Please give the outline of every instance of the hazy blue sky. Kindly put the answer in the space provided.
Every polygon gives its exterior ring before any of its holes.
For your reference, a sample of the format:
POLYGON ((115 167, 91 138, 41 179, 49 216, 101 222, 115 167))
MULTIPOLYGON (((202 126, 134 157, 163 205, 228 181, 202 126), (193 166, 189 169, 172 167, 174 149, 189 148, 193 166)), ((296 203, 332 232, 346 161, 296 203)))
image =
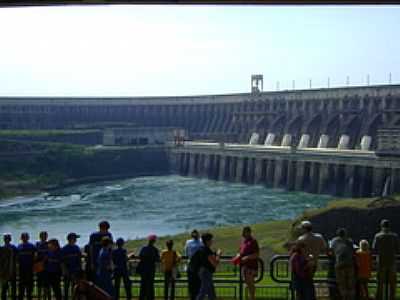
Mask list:
POLYGON ((325 6, 321 7, 305 6, 290 7, 261 6, 92 6, 88 7, 56 7, 10 8, 0 9, 0 95, 53 95, 66 96, 105 95, 109 96, 160 95, 185 95, 250 91, 250 74, 264 73, 264 90, 276 90, 276 82, 280 80, 280 89, 292 89, 292 80, 296 80, 296 88, 308 88, 311 77, 313 87, 326 87, 328 75, 332 86, 345 85, 347 75, 352 86, 366 84, 366 77, 369 72, 371 84, 388 82, 389 72, 392 72, 392 82, 400 83, 400 7, 390 6, 325 6))

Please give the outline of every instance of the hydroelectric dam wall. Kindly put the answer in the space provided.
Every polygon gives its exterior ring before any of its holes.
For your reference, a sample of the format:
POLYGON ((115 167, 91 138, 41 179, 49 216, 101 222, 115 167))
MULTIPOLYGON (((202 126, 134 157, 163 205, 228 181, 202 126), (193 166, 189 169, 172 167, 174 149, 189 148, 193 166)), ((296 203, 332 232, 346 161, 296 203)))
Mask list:
POLYGON ((400 85, 373 86, 302 90, 179 97, 93 97, 87 98, 33 97, 0 97, 0 129, 68 129, 80 124, 86 125, 111 122, 126 122, 142 127, 177 127, 186 129, 189 140, 200 143, 188 143, 184 146, 173 148, 170 153, 174 169, 184 175, 196 175, 222 180, 231 180, 247 182, 264 182, 268 185, 296 190, 354 196, 368 196, 381 194, 385 185, 388 192, 397 192, 399 185, 399 167, 396 131, 400 126, 400 85), (388 143, 380 132, 383 129, 395 129, 388 143), (380 140, 386 141, 385 147, 392 155, 380 156, 380 140))

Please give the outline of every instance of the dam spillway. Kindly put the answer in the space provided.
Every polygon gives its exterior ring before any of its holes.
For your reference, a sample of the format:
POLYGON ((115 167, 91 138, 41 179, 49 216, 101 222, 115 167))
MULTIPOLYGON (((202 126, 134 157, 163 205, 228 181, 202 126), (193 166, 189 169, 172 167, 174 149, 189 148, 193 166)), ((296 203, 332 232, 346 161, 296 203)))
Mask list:
POLYGON ((139 127, 172 127, 185 129, 188 140, 193 142, 171 149, 171 166, 175 171, 187 176, 203 176, 214 179, 250 183, 264 183, 269 186, 319 193, 358 197, 381 195, 387 182, 389 193, 398 192, 399 181, 400 125, 400 85, 381 85, 374 86, 319 89, 178 97, 24 97, 0 97, 0 129, 70 129, 77 125, 88 126, 101 123, 126 122, 139 127))

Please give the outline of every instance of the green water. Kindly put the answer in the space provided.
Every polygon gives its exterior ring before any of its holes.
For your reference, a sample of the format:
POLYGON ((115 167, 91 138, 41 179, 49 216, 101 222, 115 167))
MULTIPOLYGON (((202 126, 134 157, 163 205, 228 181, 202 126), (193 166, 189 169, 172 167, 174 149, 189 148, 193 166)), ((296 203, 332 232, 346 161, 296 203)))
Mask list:
POLYGON ((285 191, 266 188, 260 185, 245 185, 190 178, 172 175, 172 176, 145 177, 76 186, 54 192, 51 196, 45 194, 13 198, 0 202, 0 232, 9 232, 16 236, 27 230, 35 240, 40 230, 47 230, 50 236, 64 240, 66 233, 73 231, 82 235, 80 244, 86 243, 89 234, 97 228, 97 223, 103 219, 109 220, 114 237, 134 238, 146 236, 151 231, 159 235, 172 234, 189 230, 193 228, 207 228, 217 226, 237 224, 249 224, 268 220, 285 219, 294 217, 306 209, 324 206, 332 198, 329 196, 285 191))

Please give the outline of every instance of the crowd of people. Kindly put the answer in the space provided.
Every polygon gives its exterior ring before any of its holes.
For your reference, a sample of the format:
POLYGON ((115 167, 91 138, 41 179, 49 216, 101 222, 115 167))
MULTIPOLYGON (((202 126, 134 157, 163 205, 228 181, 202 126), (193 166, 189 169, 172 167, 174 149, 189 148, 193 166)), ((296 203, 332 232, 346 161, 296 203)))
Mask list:
MULTIPOLYGON (((43 231, 39 235, 39 240, 35 244, 30 242, 30 237, 28 233, 22 233, 20 237, 21 242, 18 246, 12 245, 12 236, 8 234, 3 234, 4 244, 0 249, 0 264, 1 300, 11 299, 15 300, 32 299, 35 277, 38 299, 52 299, 52 295, 56 300, 75 298, 74 294, 90 289, 94 286, 99 290, 92 293, 97 295, 94 299, 119 299, 122 281, 127 300, 132 299, 132 285, 128 264, 129 259, 135 258, 139 260, 135 272, 140 275, 140 300, 155 300, 154 285, 157 263, 161 264, 161 270, 164 274, 164 300, 173 300, 175 296, 175 282, 180 276, 178 265, 182 257, 174 248, 173 240, 166 241, 166 248, 160 252, 156 246, 157 236, 152 234, 147 237, 148 243, 139 251, 138 255, 128 253, 124 246, 124 241, 121 237, 114 242, 110 229, 110 225, 107 221, 99 222, 99 230, 91 234, 87 245, 82 250, 77 244, 78 234, 70 232, 67 236, 67 242, 62 248, 58 239, 48 239, 48 233, 43 231)), ((213 276, 222 254, 221 250, 212 251, 213 235, 205 232, 201 236, 197 230, 192 230, 190 239, 186 242, 184 251, 188 258, 187 269, 188 290, 191 300, 202 300, 206 297, 211 300, 216 299, 213 276)), ((259 253, 258 242, 252 237, 250 227, 244 227, 243 232, 243 240, 240 246, 240 251, 234 262, 242 265, 243 277, 249 287, 249 300, 255 300, 255 288, 254 281, 257 271, 257 261, 259 253)))
POLYGON ((336 233, 336 236, 327 244, 322 235, 313 232, 312 225, 309 221, 302 221, 301 226, 303 233, 292 246, 290 256, 290 262, 292 273, 292 286, 295 290, 299 300, 316 300, 315 294, 314 279, 318 264, 318 258, 323 254, 327 255, 332 267, 332 271, 330 275, 335 277, 336 286, 335 295, 331 295, 334 299, 351 300, 358 299, 363 300, 367 300, 371 299, 368 291, 368 287, 373 267, 373 259, 372 254, 377 254, 377 285, 376 300, 383 300, 384 288, 387 284, 388 300, 395 300, 396 296, 396 286, 397 264, 396 257, 399 253, 400 249, 400 242, 397 234, 390 230, 390 224, 388 220, 382 220, 380 226, 380 230, 374 237, 371 249, 367 240, 361 240, 358 246, 354 244, 345 228, 339 228, 336 233))
MULTIPOLYGON (((51 299, 52 294, 56 300, 70 299, 79 288, 91 283, 108 299, 119 299, 121 282, 128 300, 132 299, 132 286, 128 264, 129 259, 134 258, 139 260, 135 272, 140 275, 140 300, 154 300, 155 296, 154 284, 156 272, 156 265, 160 263, 164 278, 164 300, 171 300, 175 299, 175 284, 180 275, 178 266, 182 257, 174 248, 174 240, 169 240, 165 243, 166 248, 160 252, 156 246, 157 236, 153 234, 148 236, 146 245, 140 249, 138 255, 128 253, 124 246, 124 240, 120 237, 114 242, 110 229, 110 225, 107 221, 99 222, 99 230, 90 235, 89 243, 82 250, 77 244, 78 234, 70 232, 67 236, 67 243, 62 247, 57 239, 48 239, 47 232, 40 232, 38 242, 32 244, 28 233, 21 233, 21 243, 14 247, 11 234, 4 234, 4 245, 0 248, 1 254, 0 258, 1 300, 12 299, 32 299, 35 277, 38 299, 51 299)), ((389 300, 395 300, 396 290, 396 276, 397 272, 396 257, 400 250, 400 242, 397 234, 391 231, 389 221, 382 219, 380 231, 375 235, 371 249, 367 240, 361 240, 357 248, 344 228, 337 229, 337 236, 327 243, 321 234, 313 232, 312 224, 308 221, 302 221, 301 226, 302 233, 291 246, 289 259, 292 275, 292 287, 296 292, 296 300, 316 300, 314 278, 317 271, 320 255, 327 254, 332 267, 330 276, 335 276, 339 300, 369 300, 368 285, 371 275, 373 262, 372 253, 377 254, 377 289, 376 300, 383 300, 383 285, 388 284, 389 300)), ((190 239, 186 241, 184 252, 188 259, 186 270, 190 300, 216 299, 213 276, 222 256, 221 250, 213 251, 213 236, 210 232, 201 234, 196 230, 192 230, 190 239)), ((252 235, 251 227, 245 226, 242 232, 242 239, 237 256, 232 259, 231 263, 241 266, 241 275, 247 286, 248 300, 255 300, 255 280, 258 275, 258 260, 260 253, 258 242, 252 235)))

